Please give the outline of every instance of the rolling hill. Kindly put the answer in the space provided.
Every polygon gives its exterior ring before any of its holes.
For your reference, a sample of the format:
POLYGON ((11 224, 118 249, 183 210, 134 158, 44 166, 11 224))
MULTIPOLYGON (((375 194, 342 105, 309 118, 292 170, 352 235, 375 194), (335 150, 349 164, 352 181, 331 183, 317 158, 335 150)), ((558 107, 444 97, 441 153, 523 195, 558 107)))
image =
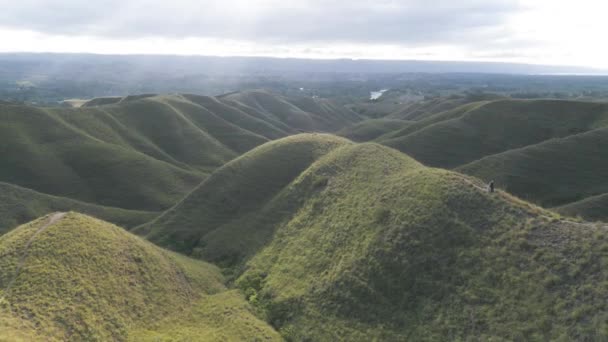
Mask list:
POLYGON ((502 192, 488 194, 478 180, 451 171, 429 168, 395 150, 374 143, 356 144, 323 135, 299 135, 261 146, 218 170, 181 202, 158 219, 137 229, 155 242, 223 265, 258 312, 288 340, 349 340, 353 341, 386 340, 596 340, 608 337, 608 296, 605 252, 608 248, 608 229, 606 225, 573 222, 502 192), (286 154, 297 164, 285 173, 268 171, 273 159, 282 160, 286 154), (310 146, 326 146, 317 152, 312 156, 310 146), (228 189, 219 195, 213 188, 228 189))
POLYGON ((281 192, 295 179, 316 160, 333 149, 352 142, 345 139, 322 134, 298 135, 278 140, 261 146, 225 165, 214 173, 174 207, 168 210, 155 220, 136 228, 136 233, 145 235, 151 241, 188 254, 194 254, 224 264, 231 265, 245 257, 250 255, 270 237, 272 224, 284 215, 289 215, 291 208, 279 208, 275 206, 290 206, 281 197, 281 192), (239 235, 243 240, 235 239, 239 235))
MULTIPOLYGON (((79 108, 46 108, 0 103, 0 151, 3 157, 0 161, 0 181, 9 184, 44 194, 97 205, 136 211, 162 211, 172 206, 216 169, 250 149, 274 139, 287 136, 306 129, 328 131, 349 125, 361 119, 356 114, 322 99, 290 99, 261 91, 230 94, 225 97, 208 97, 193 95, 147 95, 94 99, 79 108), (259 99, 255 106, 245 99, 259 99)), ((0 218, 8 223, 19 216, 0 218)), ((131 222, 113 221, 122 224, 131 222)), ((19 218, 18 223, 27 222, 19 218)))
POLYGON ((570 203, 565 205, 554 208, 557 212, 570 216, 579 216, 586 220, 593 221, 599 220, 600 221, 608 221, 608 194, 600 194, 602 195, 591 196, 579 201, 570 203))
POLYGON ((0 182, 0 235, 24 222, 28 222, 34 219, 45 215, 52 212, 73 210, 116 223, 125 228, 131 228, 149 221, 158 216, 158 212, 139 211, 108 207, 87 203, 65 198, 43 194, 29 189, 23 188, 10 184, 0 182))
POLYGON ((538 144, 486 157, 457 169, 457 170, 486 180, 493 179, 506 190, 519 196, 536 202, 547 207, 559 206, 582 200, 588 197, 600 195, 608 192, 608 177, 604 171, 608 152, 605 147, 608 143, 608 128, 602 128, 560 139, 554 139, 538 144))
MULTIPOLYGON (((405 105, 386 116, 386 118, 392 119, 413 120, 419 120, 439 113, 457 108, 473 101, 474 100, 467 97, 459 96, 452 96, 450 97, 439 97, 412 102, 405 105)), ((479 101, 482 99, 476 99, 474 101, 479 101)))
MULTIPOLYGON (((599 197, 606 192, 606 185, 601 173, 603 166, 600 160, 606 155, 600 147, 604 142, 605 129, 608 125, 608 104, 600 102, 569 101, 548 99, 534 100, 493 99, 486 97, 478 101, 470 102, 442 112, 426 112, 409 121, 397 121, 389 118, 366 120, 342 129, 337 134, 359 141, 374 141, 399 150, 429 166, 453 169, 479 177, 486 181, 495 180, 499 186, 525 199, 549 208, 554 207, 567 215, 578 216, 593 220, 607 217, 608 207, 599 197)), ((427 101, 423 101, 417 105, 426 108, 427 101)))
POLYGON ((361 116, 343 106, 338 105, 329 100, 317 98, 298 97, 291 99, 274 95, 264 91, 248 91, 224 95, 219 98, 227 103, 233 104, 250 112, 254 110, 262 115, 278 121, 297 131, 309 131, 331 132, 336 131, 348 125, 363 120, 361 116))
POLYGON ((335 133, 338 135, 357 142, 364 142, 373 140, 388 133, 401 130, 411 126, 415 122, 395 119, 368 119, 345 128, 335 133))
POLYGON ((603 127, 608 123, 608 105, 599 103, 550 100, 499 100, 472 106, 467 104, 464 111, 459 110, 436 114, 440 120, 431 116, 425 120, 432 120, 436 122, 420 121, 424 125, 419 129, 412 131, 415 127, 406 127, 402 136, 392 136, 388 139, 379 138, 379 142, 399 150, 430 166, 452 168, 472 162, 483 157, 542 142, 549 139, 565 137, 603 127))
POLYGON ((208 341, 236 341, 255 336, 263 340, 279 340, 278 334, 268 325, 254 316, 252 308, 237 291, 227 289, 223 283, 223 277, 215 266, 181 256, 161 249, 111 224, 76 213, 54 213, 24 225, 0 237, 0 340, 12 341, 53 340, 76 340, 155 341, 172 339, 191 340, 204 336, 208 341))

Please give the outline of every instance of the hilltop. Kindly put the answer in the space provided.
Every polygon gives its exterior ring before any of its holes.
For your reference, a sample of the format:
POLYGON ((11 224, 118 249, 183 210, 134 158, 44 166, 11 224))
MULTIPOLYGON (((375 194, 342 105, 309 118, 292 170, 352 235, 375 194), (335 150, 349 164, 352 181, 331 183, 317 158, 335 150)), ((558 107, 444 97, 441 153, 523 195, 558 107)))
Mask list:
POLYGON ((215 266, 181 256, 161 249, 111 224, 76 213, 55 213, 24 225, 0 237, 0 340, 112 340, 153 341, 177 338, 188 340, 204 335, 209 340, 240 340, 255 335, 262 339, 278 340, 278 335, 265 323, 254 316, 251 308, 237 292, 227 290, 223 283, 223 277, 215 266))
MULTIPOLYGON (((380 119, 366 120, 342 129, 338 134, 357 141, 374 141, 401 151, 429 166, 453 169, 476 176, 486 181, 495 180, 498 186, 521 197, 548 208, 553 208, 565 214, 593 220, 605 218, 606 203, 601 196, 606 193, 606 182, 600 172, 605 167, 601 161, 608 156, 600 147, 604 142, 605 129, 608 125, 608 104, 603 102, 570 101, 550 99, 530 100, 494 99, 490 96, 467 97, 475 101, 436 113, 426 107, 427 101, 410 105, 424 108, 424 113, 408 120, 396 120, 387 115, 380 119)), ((450 102, 449 98, 444 101, 436 100, 442 103, 450 102)))
POLYGON ((253 253, 270 238, 273 223, 277 222, 285 215, 291 215, 291 204, 280 199, 283 190, 316 160, 335 148, 352 143, 345 139, 323 134, 304 134, 281 139, 261 146, 227 164, 215 172, 181 201, 154 220, 137 228, 135 232, 146 235, 151 241, 189 254, 204 255, 209 259, 218 262, 232 264, 253 253), (243 240, 235 239, 240 236, 243 240))
POLYGON ((542 339, 590 340, 608 337, 607 316, 608 291, 604 288, 608 277, 603 265, 608 244, 608 226, 573 222, 502 192, 488 194, 478 180, 452 171, 429 168, 395 150, 374 143, 356 144, 326 136, 300 135, 261 146, 217 171, 175 207, 138 231, 156 242, 223 265, 258 312, 286 338, 294 340, 398 340, 495 339, 518 340, 542 339), (286 155, 289 150, 290 161, 300 161, 284 175, 264 169, 286 155), (326 147, 311 155, 311 146, 322 144, 326 147), (227 189, 220 194, 212 189, 227 189))
MULTIPOLYGON (((143 95, 90 100, 80 108, 47 108, 10 104, 0 104, 0 147, 3 157, 0 161, 0 182, 48 195, 60 197, 90 204, 136 211, 158 212, 171 207, 215 170, 234 158, 266 142, 293 134, 300 130, 329 130, 341 128, 362 119, 355 114, 323 99, 291 99, 260 91, 233 94, 222 97, 211 97, 192 95, 143 95), (274 107, 274 102, 290 107, 291 112, 283 112, 283 107, 274 107), (254 108, 247 98, 260 99, 254 108)), ((9 218, 0 218, 0 222, 15 220, 15 216, 9 218)), ((113 221, 122 224, 126 221, 113 221)), ((28 214, 27 219, 35 217, 28 214)))

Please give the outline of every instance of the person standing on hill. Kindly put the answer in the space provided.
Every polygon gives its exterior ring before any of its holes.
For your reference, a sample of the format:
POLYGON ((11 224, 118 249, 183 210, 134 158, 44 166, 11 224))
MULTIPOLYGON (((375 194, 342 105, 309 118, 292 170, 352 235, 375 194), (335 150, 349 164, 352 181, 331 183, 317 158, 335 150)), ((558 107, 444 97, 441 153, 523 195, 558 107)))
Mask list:
POLYGON ((495 181, 491 180, 488 185, 488 191, 491 193, 495 192, 494 191, 494 182, 495 181))

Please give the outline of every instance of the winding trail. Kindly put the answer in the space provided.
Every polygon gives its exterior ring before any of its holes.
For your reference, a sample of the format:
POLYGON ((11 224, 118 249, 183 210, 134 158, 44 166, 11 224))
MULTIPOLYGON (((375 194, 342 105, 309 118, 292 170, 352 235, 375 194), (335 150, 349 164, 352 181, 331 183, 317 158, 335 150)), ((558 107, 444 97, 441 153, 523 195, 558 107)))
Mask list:
POLYGON ((48 221, 37 230, 30 238, 25 245, 21 256, 18 263, 15 273, 13 277, 9 282, 6 288, 5 288, 3 297, 1 299, 3 300, 9 293, 21 270, 24 265, 28 255, 29 249, 31 245, 37 236, 44 231, 49 227, 64 217, 68 213, 62 212, 58 212, 50 215, 48 221))

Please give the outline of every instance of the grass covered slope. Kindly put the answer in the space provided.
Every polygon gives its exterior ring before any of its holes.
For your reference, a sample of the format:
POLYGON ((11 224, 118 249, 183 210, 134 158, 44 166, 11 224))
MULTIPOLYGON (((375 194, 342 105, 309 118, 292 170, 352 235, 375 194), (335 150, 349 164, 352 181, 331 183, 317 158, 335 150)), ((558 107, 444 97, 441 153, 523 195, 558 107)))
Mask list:
POLYGON ((363 142, 373 140, 385 134, 396 131, 399 131, 410 126, 414 122, 394 119, 369 119, 345 128, 336 133, 338 135, 357 142, 363 142))
POLYGON ((113 142, 100 140, 53 113, 41 108, 22 106, 0 106, 0 152, 3 156, 0 160, 0 181, 13 184, 40 192, 94 203, 102 205, 141 210, 158 210, 166 208, 179 199, 185 192, 204 178, 204 174, 196 171, 182 168, 113 142))
POLYGON ((289 137, 269 143, 257 148, 229 163, 215 172, 178 204, 155 220, 136 229, 137 233, 144 234, 153 242, 187 253, 194 253, 219 262, 232 263, 256 251, 272 234, 272 223, 283 216, 291 213, 289 208, 278 208, 277 204, 289 206, 289 202, 282 201, 280 195, 288 185, 316 160, 330 151, 343 145, 351 144, 348 140, 324 134, 304 134, 289 137))
POLYGON ((61 211, 75 211, 87 214, 113 223, 127 228, 131 228, 149 221, 159 214, 155 212, 138 211, 102 206, 44 194, 10 184, 0 182, 0 226, 0 235, 19 225, 52 212, 61 211))
POLYGON ((238 97, 249 97, 246 93, 230 95, 233 99, 187 95, 147 95, 95 100, 80 108, 41 108, 22 105, 0 104, 0 151, 4 157, 0 161, 0 181, 48 194, 108 206, 136 210, 156 211, 168 208, 181 198, 210 173, 230 160, 268 141, 293 134, 306 125, 309 129, 326 131, 341 128, 360 119, 357 115, 341 107, 319 99, 298 99, 299 105, 313 112, 307 112, 293 104, 286 98, 262 92, 263 100, 254 108, 235 102, 238 97), (276 102, 282 105, 275 108, 276 102))
POLYGON ((551 207, 563 205, 608 192, 608 175, 605 171, 608 152, 605 147, 608 143, 608 128, 603 128, 561 139, 550 140, 539 144, 526 147, 487 157, 459 168, 459 171, 487 180, 494 179, 501 188, 526 199, 536 202, 544 206, 551 207))
POLYGON ((579 216, 586 220, 593 221, 608 221, 608 193, 599 195, 588 197, 582 200, 554 208, 554 210, 562 214, 570 216, 579 216))
POLYGON ((429 168, 395 150, 376 144, 354 144, 344 140, 331 142, 332 146, 301 164, 303 152, 294 153, 296 145, 308 151, 321 136, 327 143, 329 136, 300 135, 263 145, 219 170, 181 203, 154 222, 141 228, 154 241, 229 266, 238 286, 257 311, 287 339, 320 341, 419 340, 600 340, 608 337, 608 274, 605 267, 608 248, 608 226, 572 222, 501 192, 489 195, 478 180, 455 172, 429 168), (269 169, 274 161, 300 163, 287 174, 279 173, 285 166, 269 169))
POLYGON ((156 341, 169 338, 172 329, 178 330, 185 341, 209 335, 209 340, 241 340, 250 336, 270 339, 278 337, 269 326, 254 317, 247 303, 235 292, 226 292, 221 275, 216 267, 163 250, 113 225, 76 213, 60 214, 56 213, 24 225, 0 237, 0 295, 1 301, 0 337, 9 340, 17 339, 52 340, 145 340, 156 341), (188 320, 195 320, 197 324, 190 324, 188 320), (233 329, 224 330, 227 325, 233 329))
POLYGON ((381 140, 383 144, 397 149, 428 165, 448 168, 452 168, 472 162, 483 157, 534 144, 555 138, 562 138, 605 126, 608 122, 608 105, 599 103, 551 100, 522 101, 518 100, 501 100, 487 103, 481 106, 477 106, 455 117, 447 116, 443 120, 404 135, 381 140))
POLYGON ((283 335, 298 340, 467 340, 471 339, 490 340, 599 340, 608 337, 608 273, 605 268, 608 248, 608 227, 560 221, 551 214, 502 193, 488 194, 472 180, 453 172, 427 168, 396 151, 372 144, 346 146, 336 149, 317 161, 291 184, 288 191, 295 197, 304 198, 292 215, 277 225, 272 241, 247 264, 247 270, 236 282, 283 335), (317 179, 326 179, 323 188, 317 185, 317 179))
POLYGON ((364 119, 354 112, 342 106, 337 105, 326 99, 300 98, 288 98, 271 94, 265 91, 259 90, 254 91, 240 92, 219 97, 222 102, 234 105, 247 112, 257 112, 257 115, 282 124, 296 131, 308 131, 333 132, 364 119))

